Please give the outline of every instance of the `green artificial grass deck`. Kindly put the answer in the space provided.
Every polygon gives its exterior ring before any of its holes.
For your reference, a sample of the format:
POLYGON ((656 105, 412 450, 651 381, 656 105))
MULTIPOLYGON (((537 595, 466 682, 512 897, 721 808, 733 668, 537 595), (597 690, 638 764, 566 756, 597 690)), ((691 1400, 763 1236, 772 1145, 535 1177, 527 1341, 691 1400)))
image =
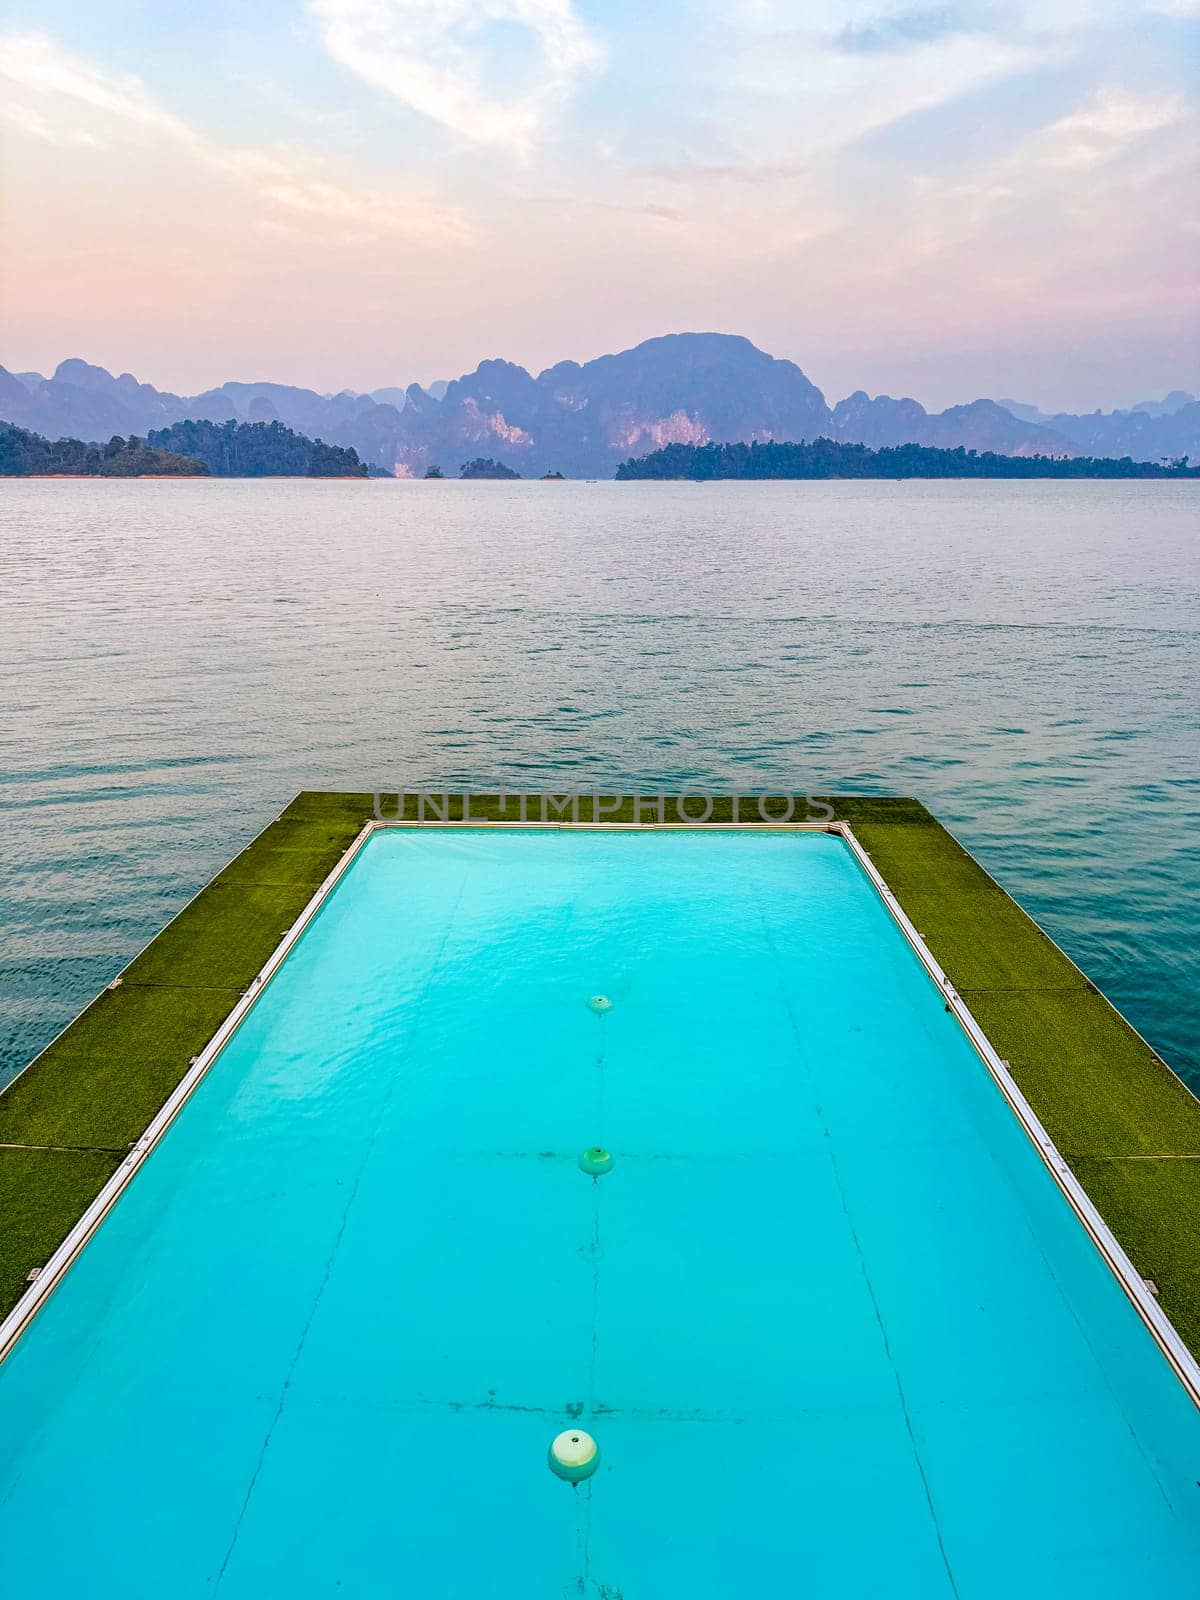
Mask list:
MULTIPOLYGON (((1194 1352, 1200 1353, 1200 1103, 1023 911, 915 799, 831 798, 837 818, 847 821, 1014 1076, 1033 1108, 1194 1352)), ((373 795, 304 792, 190 903, 126 969, 119 987, 106 991, 0 1095, 0 1307, 6 1311, 21 1294, 30 1268, 42 1265, 139 1136, 373 812, 373 795)), ((511 796, 503 813, 497 800, 472 799, 472 817, 518 819, 518 800, 511 796)), ((604 821, 634 821, 632 801, 601 815, 604 821)), ((712 821, 732 821, 730 801, 717 802, 712 821)), ((742 802, 740 821, 761 822, 755 803, 742 802)), ((540 802, 531 796, 527 820, 542 820, 540 802)), ((416 819, 416 798, 409 796, 404 815, 416 819)), ((768 807, 774 817, 787 809, 781 798, 768 807)), ((681 825, 670 801, 665 824, 681 825)), ((805 817, 805 801, 797 797, 795 821, 805 817)), ((461 802, 451 801, 450 817, 461 818, 461 802)), ((640 820, 658 820, 646 804, 640 820)), ((585 800, 578 820, 592 820, 585 800)))
POLYGON ((103 1151, 0 1148, 0 1217, 4 1218, 0 1251, 0 1303, 6 1309, 15 1303, 24 1289, 30 1267, 42 1264, 117 1168, 119 1158, 103 1151))

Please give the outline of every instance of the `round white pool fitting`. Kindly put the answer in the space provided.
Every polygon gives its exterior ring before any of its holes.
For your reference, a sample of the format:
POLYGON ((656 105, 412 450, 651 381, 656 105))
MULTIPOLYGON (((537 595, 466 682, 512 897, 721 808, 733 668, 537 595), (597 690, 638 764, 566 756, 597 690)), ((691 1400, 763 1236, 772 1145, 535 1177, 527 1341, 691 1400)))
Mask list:
POLYGON ((591 1476, 597 1469, 600 1458, 598 1446, 590 1434, 580 1429, 572 1428, 557 1435, 549 1447, 548 1462, 551 1469, 557 1476, 573 1483, 577 1483, 591 1476))
POLYGON ((606 996, 602 995, 597 995, 590 998, 587 1003, 590 1010, 598 1014, 602 1014, 612 1009, 613 1002, 606 996))

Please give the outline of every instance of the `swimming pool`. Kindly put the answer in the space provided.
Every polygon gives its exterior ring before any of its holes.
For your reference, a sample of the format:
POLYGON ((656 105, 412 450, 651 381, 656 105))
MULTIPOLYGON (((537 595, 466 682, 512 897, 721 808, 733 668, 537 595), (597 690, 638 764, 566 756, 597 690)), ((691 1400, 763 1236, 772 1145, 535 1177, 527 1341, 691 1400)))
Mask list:
POLYGON ((602 1597, 884 1596, 1125 1596, 1192 1583, 1200 1556, 1200 1416, 845 843, 824 833, 483 828, 379 830, 371 836, 0 1372, 0 1526, 7 1594, 602 1597), (577 1488, 548 1471, 550 1439, 576 1422, 600 1443, 600 1470, 577 1488), (615 1152, 611 1173, 584 1176, 577 1156, 597 1143, 615 1152))

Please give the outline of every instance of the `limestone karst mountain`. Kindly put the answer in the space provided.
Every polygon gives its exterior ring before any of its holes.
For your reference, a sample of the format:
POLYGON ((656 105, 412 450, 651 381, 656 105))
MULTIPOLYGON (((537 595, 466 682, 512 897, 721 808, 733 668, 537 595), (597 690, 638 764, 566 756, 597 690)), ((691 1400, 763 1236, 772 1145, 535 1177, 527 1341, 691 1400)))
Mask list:
POLYGON ((904 443, 1027 454, 1200 458, 1200 404, 1182 390, 1124 412, 1046 415, 1022 404, 981 399, 932 414, 912 398, 871 397, 861 390, 832 406, 796 363, 771 357, 740 336, 712 333, 670 334, 582 364, 566 360, 535 376, 512 362, 490 359, 448 384, 326 394, 288 384, 230 381, 196 396, 179 396, 75 358, 62 362, 51 377, 0 370, 0 417, 43 435, 103 442, 115 435, 143 435, 184 420, 280 422, 310 437, 355 448, 365 463, 420 477, 434 464, 494 456, 527 478, 555 470, 575 477, 609 477, 621 461, 671 443, 799 441, 823 436, 878 448, 904 443))

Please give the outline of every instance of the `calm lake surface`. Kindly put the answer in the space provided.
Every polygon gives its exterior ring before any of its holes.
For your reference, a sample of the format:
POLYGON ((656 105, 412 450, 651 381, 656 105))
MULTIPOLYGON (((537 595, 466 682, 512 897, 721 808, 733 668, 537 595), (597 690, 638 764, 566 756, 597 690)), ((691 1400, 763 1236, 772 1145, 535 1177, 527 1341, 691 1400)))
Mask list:
POLYGON ((0 785, 4 869, 0 892, 0 1081, 18 1070, 299 787, 683 788, 907 793, 921 797, 1085 969, 1180 1072, 1200 1085, 1200 485, 1188 483, 327 483, 10 481, 0 484, 0 785))

